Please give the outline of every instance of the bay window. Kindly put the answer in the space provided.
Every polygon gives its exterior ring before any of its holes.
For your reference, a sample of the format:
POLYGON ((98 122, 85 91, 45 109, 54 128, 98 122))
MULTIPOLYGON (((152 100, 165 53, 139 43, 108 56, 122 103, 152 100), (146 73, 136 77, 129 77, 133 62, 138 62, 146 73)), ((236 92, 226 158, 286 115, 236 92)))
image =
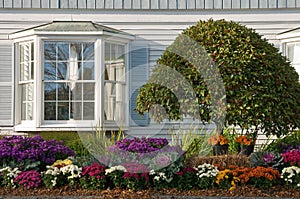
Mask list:
POLYGON ((119 124, 122 123, 122 128, 126 128, 128 121, 128 103, 125 99, 128 88, 126 73, 128 59, 126 53, 129 41, 134 38, 129 34, 90 22, 54 22, 16 33, 10 36, 14 41, 15 45, 15 58, 16 74, 20 74, 16 77, 16 87, 15 91, 16 105, 15 119, 16 125, 15 131, 30 131, 46 129, 52 130, 65 128, 74 130, 83 129, 89 130, 94 128, 98 123, 102 127, 109 129, 119 129, 119 124))
POLYGON ((44 120, 68 120, 72 119, 79 120, 94 120, 95 95, 94 60, 94 42, 59 42, 55 41, 47 42, 44 42, 44 120))

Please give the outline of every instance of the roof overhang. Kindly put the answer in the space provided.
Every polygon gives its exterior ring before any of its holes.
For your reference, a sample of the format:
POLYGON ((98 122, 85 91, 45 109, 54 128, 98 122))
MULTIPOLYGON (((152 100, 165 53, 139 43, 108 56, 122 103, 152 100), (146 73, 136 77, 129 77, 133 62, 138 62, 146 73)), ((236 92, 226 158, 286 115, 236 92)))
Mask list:
POLYGON ((294 29, 280 33, 277 36, 276 34, 276 38, 280 40, 284 43, 291 42, 295 42, 300 41, 300 27, 295 29, 294 29))
POLYGON ((135 36, 122 31, 88 21, 82 21, 78 22, 72 21, 56 21, 50 23, 35 27, 20 31, 10 34, 9 37, 11 39, 17 39, 21 38, 35 35, 40 36, 49 36, 49 35, 53 36, 57 35, 58 36, 99 36, 114 37, 127 40, 134 40, 135 36))

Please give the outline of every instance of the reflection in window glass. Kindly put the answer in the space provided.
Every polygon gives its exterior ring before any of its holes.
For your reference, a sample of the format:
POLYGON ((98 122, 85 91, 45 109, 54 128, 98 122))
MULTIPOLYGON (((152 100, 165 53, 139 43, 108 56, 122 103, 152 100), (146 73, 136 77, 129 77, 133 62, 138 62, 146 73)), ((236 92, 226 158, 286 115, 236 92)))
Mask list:
POLYGON ((33 100, 34 92, 34 47, 33 42, 27 42, 19 44, 19 50, 20 60, 19 64, 20 72, 20 79, 19 84, 21 91, 21 120, 33 120, 33 108, 34 104, 33 100))
POLYGON ((94 120, 94 110, 89 109, 89 113, 83 110, 88 107, 84 104, 89 104, 89 107, 94 107, 95 100, 94 59, 94 42, 74 42, 50 41, 44 43, 44 120, 68 120, 72 119, 77 120, 94 120))
POLYGON ((104 114, 105 120, 114 121, 124 121, 124 107, 125 71, 125 46, 120 44, 110 43, 105 43, 105 72, 104 76, 105 80, 105 86, 104 90, 105 94, 104 104, 105 104, 104 110, 104 114))
MULTIPOLYGON (((285 47, 287 47, 286 52, 288 58, 291 62, 292 66, 294 67, 296 71, 299 75, 299 79, 300 77, 300 43, 291 43, 293 44, 289 44, 285 47)), ((299 80, 300 82, 300 79, 299 80)))

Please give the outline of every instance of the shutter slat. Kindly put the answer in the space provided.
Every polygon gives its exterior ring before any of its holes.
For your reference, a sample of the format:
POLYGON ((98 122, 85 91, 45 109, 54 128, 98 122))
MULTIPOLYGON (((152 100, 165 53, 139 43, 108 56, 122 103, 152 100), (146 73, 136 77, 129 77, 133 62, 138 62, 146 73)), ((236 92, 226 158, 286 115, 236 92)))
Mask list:
POLYGON ((138 93, 139 88, 144 84, 147 82, 148 76, 148 53, 149 49, 145 46, 141 47, 135 47, 130 53, 130 62, 131 60, 129 75, 130 73, 130 100, 129 104, 130 118, 130 125, 133 126, 147 126, 149 123, 149 117, 148 113, 144 113, 144 115, 140 115, 135 111, 136 105, 136 100, 138 93))
POLYGON ((0 126, 12 126, 13 124, 13 95, 12 97, 13 90, 12 92, 13 86, 12 88, 13 83, 12 74, 13 70, 12 61, 12 46, 10 42, 1 42, 0 47, 0 61, 1 59, 0 66, 0 126))

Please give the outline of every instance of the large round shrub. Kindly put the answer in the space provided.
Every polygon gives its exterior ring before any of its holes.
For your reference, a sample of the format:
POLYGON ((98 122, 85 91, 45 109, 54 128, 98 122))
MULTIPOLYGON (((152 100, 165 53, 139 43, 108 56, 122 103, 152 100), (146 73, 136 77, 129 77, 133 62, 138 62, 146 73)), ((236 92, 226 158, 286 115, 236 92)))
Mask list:
POLYGON ((259 130, 268 135, 272 134, 278 136, 286 134, 291 130, 300 127, 300 87, 298 74, 285 57, 271 44, 250 28, 232 21, 210 19, 206 21, 200 21, 195 25, 188 28, 169 46, 157 62, 157 66, 153 71, 150 81, 141 88, 137 100, 137 111, 142 114, 147 111, 159 121, 165 118, 179 120, 186 114, 195 117, 197 112, 203 122, 218 120, 218 114, 222 115, 222 109, 226 114, 224 121, 225 126, 234 125, 255 133, 259 130), (225 90, 224 97, 220 84, 210 82, 219 81, 213 77, 220 73, 225 90), (221 109, 217 109, 214 113, 212 107, 216 106, 213 98, 218 98, 221 109), (195 101, 197 105, 184 106, 188 101, 195 101), (187 83, 191 85, 193 92, 189 92, 186 85, 187 83), (161 85, 157 79, 163 79, 165 84, 161 85), (184 78, 180 78, 173 70, 177 71, 184 78), (181 95, 189 96, 181 99, 177 97, 181 95), (188 42, 188 38, 193 42, 188 42))

